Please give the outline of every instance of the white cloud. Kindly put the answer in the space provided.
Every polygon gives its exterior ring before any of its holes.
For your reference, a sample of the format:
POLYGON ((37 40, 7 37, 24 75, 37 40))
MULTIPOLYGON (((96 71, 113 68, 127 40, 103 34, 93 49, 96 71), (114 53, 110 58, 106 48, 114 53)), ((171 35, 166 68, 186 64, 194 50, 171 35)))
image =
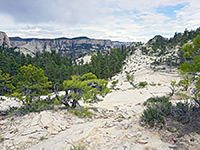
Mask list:
POLYGON ((200 3, 196 0, 164 0, 160 1, 156 0, 142 0, 138 1, 128 0, 74 0, 42 0, 44 1, 36 0, 18 0, 18 3, 14 2, 11 0, 0 0, 1 5, 0 8, 0 21, 1 19, 0 29, 6 31, 9 36, 36 37, 48 38, 63 37, 87 36, 93 38, 100 38, 124 41, 147 41, 155 35, 160 34, 164 36, 172 36, 176 32, 183 32, 185 28, 194 29, 200 26, 200 3), (159 13, 155 10, 161 6, 175 6, 179 4, 185 4, 186 6, 179 10, 173 12, 177 14, 174 19, 172 19, 164 13, 159 13))

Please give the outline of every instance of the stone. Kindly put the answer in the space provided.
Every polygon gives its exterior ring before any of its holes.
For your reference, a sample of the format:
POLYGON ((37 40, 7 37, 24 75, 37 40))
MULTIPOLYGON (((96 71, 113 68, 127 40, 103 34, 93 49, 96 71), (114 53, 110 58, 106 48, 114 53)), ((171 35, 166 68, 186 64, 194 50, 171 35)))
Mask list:
POLYGON ((49 134, 45 131, 43 132, 38 132, 34 133, 29 136, 31 138, 40 140, 42 137, 45 137, 49 134))
POLYGON ((175 144, 170 144, 168 147, 172 149, 177 149, 179 147, 175 144))
POLYGON ((147 144, 149 142, 146 140, 141 139, 137 141, 138 143, 143 144, 147 144))
POLYGON ((137 137, 138 133, 133 131, 131 131, 126 135, 128 139, 135 138, 137 137))
POLYGON ((38 131, 35 129, 30 129, 32 128, 26 130, 20 135, 24 136, 35 133, 36 132, 38 131))

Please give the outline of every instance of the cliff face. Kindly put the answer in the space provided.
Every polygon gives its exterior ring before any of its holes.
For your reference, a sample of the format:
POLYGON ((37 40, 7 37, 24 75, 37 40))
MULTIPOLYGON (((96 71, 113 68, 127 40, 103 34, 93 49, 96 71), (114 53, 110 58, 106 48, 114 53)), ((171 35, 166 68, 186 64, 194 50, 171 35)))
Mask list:
POLYGON ((13 37, 15 38, 10 38, 12 48, 13 47, 15 47, 15 51, 19 51, 25 54, 28 54, 32 56, 38 53, 48 52, 55 51, 58 53, 72 57, 77 57, 81 56, 86 53, 93 51, 100 50, 106 52, 107 52, 112 48, 120 47, 123 44, 119 42, 113 42, 110 40, 88 39, 90 38, 85 37, 81 37, 70 39, 66 38, 50 39, 24 39, 17 37, 13 37))
POLYGON ((7 48, 11 47, 9 38, 8 37, 5 32, 1 32, 0 30, 0 46, 4 47, 2 48, 7 48))

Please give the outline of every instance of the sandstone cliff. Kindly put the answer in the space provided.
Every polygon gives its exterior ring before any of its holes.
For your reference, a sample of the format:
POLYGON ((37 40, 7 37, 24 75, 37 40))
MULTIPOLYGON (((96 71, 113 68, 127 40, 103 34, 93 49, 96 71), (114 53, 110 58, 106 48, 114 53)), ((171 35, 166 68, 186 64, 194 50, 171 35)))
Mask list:
POLYGON ((13 47, 15 47, 15 51, 19 51, 25 54, 28 54, 32 56, 36 54, 37 53, 49 52, 56 51, 57 53, 61 53, 62 55, 66 55, 72 57, 79 57, 89 52, 100 50, 106 52, 110 52, 108 51, 112 48, 120 47, 123 43, 118 42, 114 42, 110 40, 95 39, 91 39, 86 37, 79 37, 70 39, 68 38, 47 39, 24 39, 17 37, 14 37, 10 38, 12 48, 13 47))
POLYGON ((7 48, 11 47, 9 38, 8 37, 5 32, 1 32, 0 30, 0 46, 4 47, 2 48, 7 48))

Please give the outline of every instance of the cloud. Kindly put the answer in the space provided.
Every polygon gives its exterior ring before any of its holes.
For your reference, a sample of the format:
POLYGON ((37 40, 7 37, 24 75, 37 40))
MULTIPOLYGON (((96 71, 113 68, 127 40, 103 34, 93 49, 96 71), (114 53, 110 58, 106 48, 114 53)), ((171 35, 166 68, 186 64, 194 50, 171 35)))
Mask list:
POLYGON ((93 38, 100 38, 124 41, 147 41, 155 35, 160 34, 164 36, 170 37, 176 32, 183 32, 185 28, 194 29, 200 26, 200 5, 198 0, 164 0, 160 1, 156 0, 142 0, 138 1, 128 0, 57 0, 19 0, 15 1, 11 0, 0 0, 0 21, 1 19, 0 29, 8 32, 8 36, 36 37, 40 37, 44 38, 51 37, 51 38, 65 36, 65 37, 86 36, 93 38))
POLYGON ((59 22, 68 24, 80 22, 78 21, 84 21, 84 15, 86 17, 85 18, 89 18, 94 17, 95 10, 93 9, 98 1, 88 0, 72 0, 74 1, 68 0, 19 0, 15 1, 11 0, 0 0, 1 5, 0 6, 0 12, 9 15, 13 17, 16 22, 33 23, 55 22, 59 22))

